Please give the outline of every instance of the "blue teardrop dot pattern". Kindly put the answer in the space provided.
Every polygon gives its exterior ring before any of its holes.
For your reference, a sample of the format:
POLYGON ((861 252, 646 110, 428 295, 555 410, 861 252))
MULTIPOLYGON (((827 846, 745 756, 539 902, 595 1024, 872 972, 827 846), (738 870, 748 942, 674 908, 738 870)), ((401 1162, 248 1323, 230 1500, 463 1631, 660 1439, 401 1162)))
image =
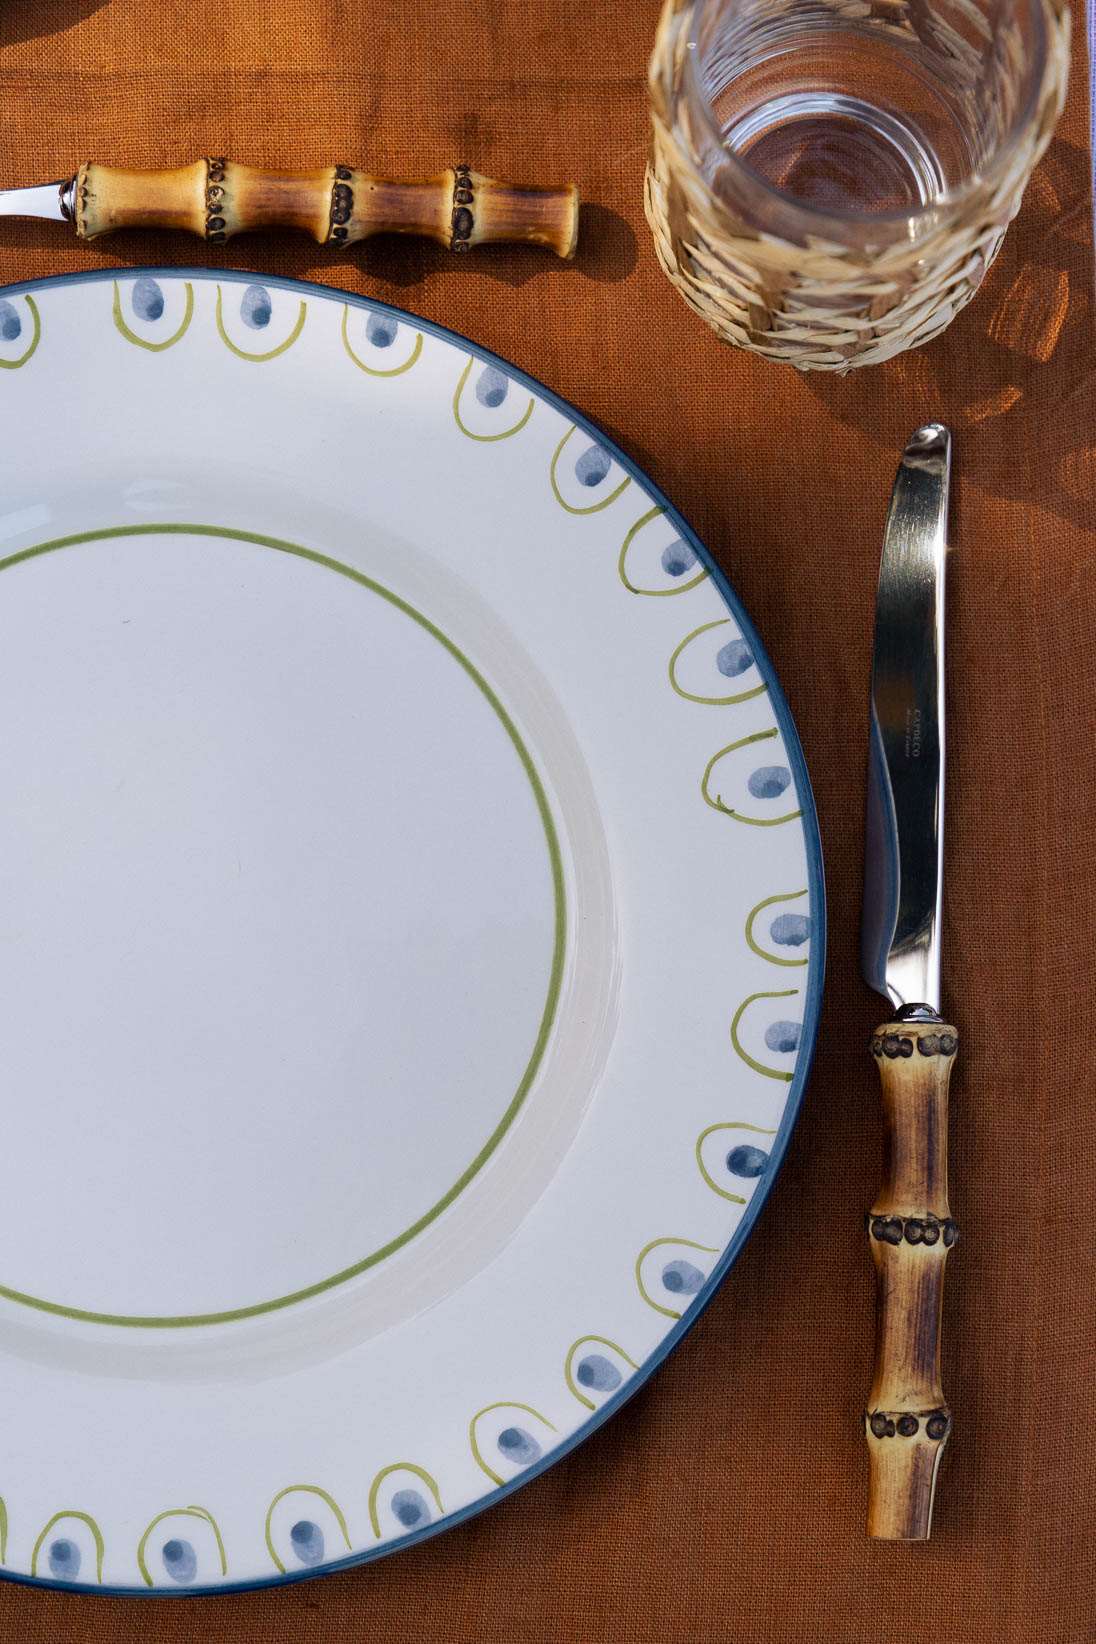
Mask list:
POLYGON ((603 1392, 613 1391, 622 1384, 622 1375, 616 1366, 606 1356, 599 1354, 591 1354, 581 1360, 576 1368, 576 1380, 582 1386, 603 1392))
POLYGON ((689 1261, 678 1259, 667 1264, 663 1269, 662 1282, 665 1289, 675 1295, 694 1295, 699 1292, 706 1280, 703 1271, 689 1261))
POLYGON ((717 653, 716 662, 719 672, 727 678, 736 678, 753 666, 754 658, 748 645, 742 639, 735 639, 724 644, 717 653))
POLYGON ((269 324, 272 314, 272 300, 267 289, 260 285, 254 284, 247 287, 241 300, 241 317, 246 325, 253 330, 262 330, 269 324))
POLYGON ((587 487, 596 487, 608 476, 611 464, 609 453, 596 444, 592 444, 576 459, 574 471, 579 483, 587 487))
POLYGON ((179 1538, 173 1538, 164 1543, 162 1550, 162 1559, 165 1570, 169 1577, 180 1585, 185 1585, 194 1580, 197 1572, 197 1558, 193 1547, 189 1541, 179 1538))
POLYGON ((743 1144, 735 1147, 728 1153, 726 1162, 728 1171, 735 1176, 749 1179, 761 1176, 766 1168, 769 1156, 767 1152, 753 1145, 743 1144))
POLYGON ((525 1466, 537 1460, 542 1453, 540 1444, 524 1429, 516 1426, 504 1428, 499 1434, 497 1440, 498 1449, 507 1460, 518 1465, 525 1466))
POLYGON ((0 299, 0 339, 9 342, 17 340, 22 330, 22 321, 14 305, 6 299, 0 299))
POLYGON ((67 1538, 58 1538, 51 1543, 48 1554, 48 1563, 51 1574, 61 1580, 75 1580, 79 1572, 81 1563, 81 1551, 75 1542, 67 1538))
POLYGON ((770 926, 770 937, 776 945, 790 947, 799 947, 809 940, 811 928, 811 922, 809 917, 801 914, 783 913, 774 918, 770 926))
POLYGON ((662 550, 661 561, 662 569, 668 575, 675 578, 680 577, 695 566, 697 559, 695 551, 690 545, 681 539, 677 539, 662 550))
POLYGON ((303 1565, 312 1566, 319 1564, 324 1557, 324 1537, 321 1529, 314 1521, 302 1520, 293 1524, 290 1530, 290 1542, 295 1555, 303 1565))
POLYGON ((390 316, 376 313, 369 313, 366 323, 366 337, 368 342, 378 348, 387 348, 395 341, 398 331, 398 322, 390 316))
POLYGON ((793 1053, 798 1049, 802 1024, 796 1021, 781 1020, 770 1024, 765 1033, 765 1044, 771 1050, 781 1053, 793 1053))
POLYGON ((143 276, 135 281, 132 293, 132 304, 134 312, 140 319, 149 322, 156 322, 163 316, 165 301, 162 289, 156 280, 148 276, 143 276))
POLYGON ((791 772, 786 766, 762 766, 751 773, 747 784, 750 794, 759 799, 775 799, 784 793, 791 783, 791 772))
POLYGON ((479 403, 489 409, 494 409, 502 405, 507 396, 509 383, 504 373, 495 366, 487 365, 481 372, 475 384, 475 397, 479 403))
POLYGON ((391 1499, 391 1509, 396 1519, 403 1527, 410 1529, 429 1521, 430 1515, 426 1501, 420 1492, 409 1487, 395 1492, 391 1499))

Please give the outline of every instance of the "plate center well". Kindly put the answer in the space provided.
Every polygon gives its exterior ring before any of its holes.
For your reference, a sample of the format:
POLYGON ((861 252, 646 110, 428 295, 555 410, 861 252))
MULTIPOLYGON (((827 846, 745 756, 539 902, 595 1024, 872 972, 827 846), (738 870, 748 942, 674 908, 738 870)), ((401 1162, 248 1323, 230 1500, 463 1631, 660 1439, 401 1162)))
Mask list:
POLYGON ((533 1082, 554 1021, 565 929, 559 844, 535 758, 500 698, 459 641, 378 581, 295 547, 237 534, 161 528, 88 536, 0 567, 0 1013, 4 1045, 4 1166, 0 1213, 0 1285, 24 1301, 119 1322, 175 1322, 263 1311, 377 1265, 453 1202, 498 1146, 533 1082))

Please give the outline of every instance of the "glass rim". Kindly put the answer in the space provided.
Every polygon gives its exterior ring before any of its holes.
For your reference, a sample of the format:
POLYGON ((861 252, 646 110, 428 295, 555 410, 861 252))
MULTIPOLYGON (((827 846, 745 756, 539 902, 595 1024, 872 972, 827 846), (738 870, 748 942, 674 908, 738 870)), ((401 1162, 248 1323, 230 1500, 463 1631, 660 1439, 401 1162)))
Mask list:
MULTIPOLYGON (((889 230, 892 241, 903 237, 893 232, 905 225, 909 241, 914 242, 945 218, 959 214, 964 206, 991 183, 1005 168, 1030 126, 1046 80, 1048 56, 1047 0, 1031 0, 1036 37, 1031 57, 1033 68, 1026 97, 986 168, 974 171, 954 188, 946 189, 929 204, 916 209, 840 215, 788 193, 768 181, 743 155, 727 148, 696 66, 700 55, 696 36, 698 19, 708 0, 692 0, 688 15, 684 72, 690 81, 708 131, 731 170, 736 171, 752 186, 783 208, 809 233, 839 241, 848 238, 850 227, 869 240, 873 229, 889 230), (826 237, 823 225, 833 225, 834 232, 826 237)), ((709 183, 705 183, 717 206, 729 209, 709 183)))

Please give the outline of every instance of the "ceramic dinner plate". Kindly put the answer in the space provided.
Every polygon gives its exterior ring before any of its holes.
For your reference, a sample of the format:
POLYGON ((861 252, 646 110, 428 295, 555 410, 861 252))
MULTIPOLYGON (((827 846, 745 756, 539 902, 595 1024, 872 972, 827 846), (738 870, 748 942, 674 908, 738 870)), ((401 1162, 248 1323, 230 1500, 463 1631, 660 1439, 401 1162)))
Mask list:
POLYGON ((4 1139, 0 1199, 1 1570, 70 1587, 181 1593, 290 1579, 382 1554, 459 1520, 547 1468, 617 1408, 681 1337, 734 1259, 779 1165, 806 1075, 821 991, 823 896, 816 824, 798 742, 772 670, 738 602, 689 528, 620 451, 539 384, 463 339, 400 312, 319 287, 225 272, 116 271, 10 288, 0 295, 0 1026, 4 1139))

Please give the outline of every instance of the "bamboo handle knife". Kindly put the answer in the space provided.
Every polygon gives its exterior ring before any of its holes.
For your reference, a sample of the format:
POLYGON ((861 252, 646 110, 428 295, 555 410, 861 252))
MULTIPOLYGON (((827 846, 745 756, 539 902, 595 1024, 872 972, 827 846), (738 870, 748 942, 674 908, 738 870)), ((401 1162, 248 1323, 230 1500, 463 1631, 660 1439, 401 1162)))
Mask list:
POLYGON ((941 1384, 940 1341, 945 1261, 958 1233, 947 1198, 948 1087, 958 1045, 958 1032, 940 1015, 943 876, 945 712, 944 687, 944 606, 951 440, 947 428, 932 422, 911 435, 898 469, 885 530, 877 596, 870 723, 862 962, 865 978, 892 1006, 892 1016, 877 1029, 870 1044, 882 1083, 886 1164, 884 1186, 867 1217, 869 1243, 878 1281, 875 1371, 864 1420, 870 1462, 868 1534, 879 1539, 920 1540, 929 1537, 937 1469, 952 1423, 941 1384))
POLYGON ((379 178, 349 166, 335 165, 308 172, 265 170, 213 156, 179 168, 152 172, 131 171, 91 162, 82 164, 74 177, 60 183, 0 191, 0 214, 70 222, 81 239, 92 239, 123 227, 186 230, 216 245, 243 231, 290 227, 308 234, 321 244, 336 249, 382 232, 430 237, 457 254, 491 241, 525 242, 545 247, 565 259, 575 255, 580 203, 575 185, 552 187, 510 184, 483 176, 468 165, 457 165, 428 180, 399 182, 379 178))

